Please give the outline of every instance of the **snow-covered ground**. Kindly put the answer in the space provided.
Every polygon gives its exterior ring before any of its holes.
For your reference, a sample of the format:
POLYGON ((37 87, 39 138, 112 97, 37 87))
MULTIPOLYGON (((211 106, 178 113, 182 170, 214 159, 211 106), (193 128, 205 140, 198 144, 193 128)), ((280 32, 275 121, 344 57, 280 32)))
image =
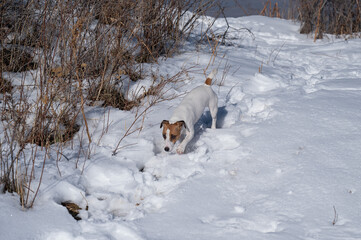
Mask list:
MULTIPOLYGON (((10 193, 0 195, 0 239, 144 239, 148 240, 191 239, 275 239, 279 240, 302 239, 361 239, 361 106, 361 39, 344 40, 331 37, 316 41, 298 33, 299 25, 291 21, 255 16, 228 19, 230 27, 225 44, 218 47, 214 63, 207 71, 217 67, 218 72, 213 89, 218 94, 219 106, 217 130, 210 129, 210 115, 207 110, 196 125, 196 134, 183 155, 162 152, 161 121, 170 117, 181 98, 159 103, 146 114, 143 131, 126 137, 118 154, 112 157, 112 152, 127 126, 131 123, 134 113, 98 107, 87 108, 87 116, 93 139, 101 139, 93 144, 91 159, 77 159, 78 141, 62 151, 69 161, 62 159, 57 166, 55 161, 48 161, 39 194, 33 208, 25 211, 19 206, 18 197, 10 193), (74 220, 60 203, 64 201, 72 201, 84 208, 88 205, 89 209, 80 211, 81 222, 74 220)), ((151 67, 165 75, 174 75, 183 68, 192 67, 184 83, 176 83, 170 93, 181 94, 204 82, 203 70, 207 67, 212 55, 208 45, 195 46, 189 41, 180 54, 151 67)), ((220 18, 212 28, 215 33, 223 33, 228 25, 220 18)))

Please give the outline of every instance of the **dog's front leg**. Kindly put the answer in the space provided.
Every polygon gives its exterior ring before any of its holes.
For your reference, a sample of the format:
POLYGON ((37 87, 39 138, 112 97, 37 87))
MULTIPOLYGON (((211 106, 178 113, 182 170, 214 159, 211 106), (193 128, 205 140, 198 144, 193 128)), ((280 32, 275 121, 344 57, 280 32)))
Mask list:
POLYGON ((212 124, 211 129, 216 129, 216 118, 213 118, 212 120, 212 124))
POLYGON ((176 152, 179 154, 183 154, 187 145, 193 137, 194 135, 194 131, 193 129, 191 130, 186 132, 186 135, 184 139, 178 147, 177 146, 176 152))
POLYGON ((215 97, 211 102, 210 100, 209 107, 212 119, 212 124, 211 128, 214 129, 216 129, 217 114, 218 110, 218 99, 215 97))

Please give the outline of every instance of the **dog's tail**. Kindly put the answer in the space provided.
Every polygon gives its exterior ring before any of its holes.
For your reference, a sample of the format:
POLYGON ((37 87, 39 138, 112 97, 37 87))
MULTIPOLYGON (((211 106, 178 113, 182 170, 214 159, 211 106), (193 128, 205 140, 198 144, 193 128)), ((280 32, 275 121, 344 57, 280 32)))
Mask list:
POLYGON ((212 80, 217 73, 218 72, 217 69, 213 69, 215 70, 211 70, 213 71, 208 75, 206 79, 205 84, 210 86, 212 84, 212 80))

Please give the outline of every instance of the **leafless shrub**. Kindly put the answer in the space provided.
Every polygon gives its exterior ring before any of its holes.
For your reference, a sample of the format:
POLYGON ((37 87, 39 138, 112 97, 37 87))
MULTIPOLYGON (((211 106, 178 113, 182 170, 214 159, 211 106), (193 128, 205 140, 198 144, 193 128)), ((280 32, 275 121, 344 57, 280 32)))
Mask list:
POLYGON ((5 0, 0 3, 0 18, 1 22, 0 29, 0 40, 2 43, 16 45, 29 46, 33 46, 39 36, 36 34, 38 26, 33 21, 34 9, 27 7, 27 1, 17 1, 5 0))
POLYGON ((26 190, 24 186, 25 179, 23 170, 21 166, 26 162, 24 154, 25 144, 24 138, 26 129, 26 117, 29 111, 29 107, 25 94, 20 94, 18 98, 15 100, 12 93, 2 95, 1 114, 1 127, 2 129, 0 145, 0 166, 1 172, 0 179, 0 183, 3 187, 2 191, 15 192, 19 194, 21 203, 24 203, 25 193, 26 190), (23 158, 24 162, 21 162, 23 158))
POLYGON ((1 75, 0 78, 0 94, 3 94, 11 92, 12 88, 13 88, 10 81, 8 81, 5 77, 4 79, 1 75))
POLYGON ((361 31, 361 6, 359 0, 299 0, 299 20, 303 23, 300 32, 308 34, 315 31, 315 39, 322 38, 324 33, 339 35, 352 35, 361 31))
POLYGON ((0 65, 2 69, 3 72, 20 72, 35 69, 37 68, 37 64, 33 61, 33 57, 26 50, 19 47, 13 47, 13 46, 9 48, 2 48, 0 54, 0 65))

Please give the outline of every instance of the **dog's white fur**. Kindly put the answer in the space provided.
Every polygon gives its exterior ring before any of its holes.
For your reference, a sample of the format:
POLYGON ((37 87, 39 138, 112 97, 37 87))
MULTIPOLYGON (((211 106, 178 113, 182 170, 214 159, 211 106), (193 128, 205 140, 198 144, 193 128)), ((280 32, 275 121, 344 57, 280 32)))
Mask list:
MULTIPOLYGON (((195 88, 184 97, 180 104, 175 110, 169 121, 169 124, 173 124, 177 122, 184 121, 186 131, 186 135, 184 139, 177 148, 177 153, 180 154, 184 153, 184 151, 187 145, 194 136, 194 126, 201 116, 205 108, 208 107, 212 118, 212 124, 211 128, 214 129, 216 128, 216 124, 218 108, 218 100, 217 96, 207 81, 213 79, 217 72, 217 70, 213 70, 208 76, 206 81, 204 85, 195 88)), ((165 148, 172 149, 174 144, 170 141, 170 137, 169 130, 167 130, 167 134, 165 141, 165 148)))

